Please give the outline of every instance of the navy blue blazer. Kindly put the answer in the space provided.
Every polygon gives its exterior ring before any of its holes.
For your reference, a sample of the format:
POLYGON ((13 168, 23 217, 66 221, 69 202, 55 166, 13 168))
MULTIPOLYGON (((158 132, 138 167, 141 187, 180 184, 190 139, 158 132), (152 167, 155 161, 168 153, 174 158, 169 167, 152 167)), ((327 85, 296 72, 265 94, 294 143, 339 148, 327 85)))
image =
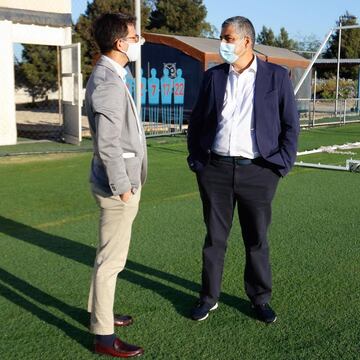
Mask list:
MULTIPOLYGON (((299 118, 292 85, 287 70, 280 66, 262 61, 258 57, 254 96, 254 124, 257 143, 261 157, 276 167, 282 176, 286 175, 290 170, 296 160, 297 143, 299 131, 299 118)), ((197 101, 194 107, 190 118, 188 132, 188 149, 189 153, 188 162, 190 169, 196 172, 201 170, 208 162, 211 149, 215 138, 218 122, 221 115, 229 70, 229 64, 221 64, 206 71, 202 83, 197 101)))

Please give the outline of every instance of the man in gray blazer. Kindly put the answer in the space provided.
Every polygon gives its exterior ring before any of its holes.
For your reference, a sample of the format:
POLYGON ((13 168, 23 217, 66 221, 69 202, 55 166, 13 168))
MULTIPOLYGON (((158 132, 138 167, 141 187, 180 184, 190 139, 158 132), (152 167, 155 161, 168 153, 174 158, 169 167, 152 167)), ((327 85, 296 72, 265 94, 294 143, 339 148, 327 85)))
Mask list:
POLYGON ((143 40, 135 31, 135 18, 124 14, 104 14, 94 23, 93 34, 102 55, 94 68, 86 88, 86 108, 93 141, 94 151, 91 167, 90 180, 93 194, 100 209, 99 243, 96 256, 90 290, 88 305, 88 310, 91 314, 90 331, 95 334, 95 352, 116 357, 129 357, 141 355, 144 350, 140 347, 128 344, 117 338, 114 332, 114 326, 124 326, 132 324, 132 317, 126 316, 114 315, 113 309, 117 275, 123 270, 126 262, 130 241, 132 225, 138 211, 141 189, 146 177, 147 165, 146 142, 143 129, 133 100, 125 84, 126 71, 124 67, 129 61, 135 61, 138 57, 143 40))

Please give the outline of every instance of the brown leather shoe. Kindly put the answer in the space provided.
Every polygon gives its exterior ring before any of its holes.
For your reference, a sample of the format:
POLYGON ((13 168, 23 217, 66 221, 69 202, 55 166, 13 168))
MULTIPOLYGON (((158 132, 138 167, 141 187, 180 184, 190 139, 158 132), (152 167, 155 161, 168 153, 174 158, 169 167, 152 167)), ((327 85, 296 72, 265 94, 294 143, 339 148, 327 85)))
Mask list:
POLYGON ((114 317, 114 326, 121 327, 123 327, 131 325, 133 322, 133 318, 129 315, 121 315, 115 314, 114 317))
POLYGON ((99 354, 103 354, 115 357, 126 358, 138 356, 140 356, 145 352, 142 348, 135 345, 128 344, 122 341, 118 338, 116 338, 112 347, 108 347, 103 345, 102 344, 95 341, 95 353, 99 354))

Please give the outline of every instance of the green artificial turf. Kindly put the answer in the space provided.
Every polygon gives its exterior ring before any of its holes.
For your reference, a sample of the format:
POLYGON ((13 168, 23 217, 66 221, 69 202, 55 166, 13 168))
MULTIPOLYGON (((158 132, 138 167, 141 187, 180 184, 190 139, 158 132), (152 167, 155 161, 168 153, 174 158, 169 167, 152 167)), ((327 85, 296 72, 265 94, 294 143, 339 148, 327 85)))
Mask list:
MULTIPOLYGON (((360 311, 359 295, 360 291, 359 272, 360 254, 359 231, 360 174, 302 168, 295 168, 288 176, 281 180, 273 206, 273 222, 270 233, 274 288, 272 304, 278 315, 278 321, 269 327, 253 319, 243 288, 244 252, 238 222, 234 222, 227 253, 220 306, 206 321, 198 323, 188 319, 189 310, 198 296, 201 264, 201 250, 204 233, 200 201, 194 176, 186 167, 186 146, 183 138, 165 138, 149 141, 149 177, 143 191, 140 211, 134 225, 132 242, 126 269, 119 277, 115 305, 115 311, 134 315, 135 324, 116 332, 124 340, 145 346, 144 359, 218 360, 229 359, 358 359, 360 348, 358 319, 360 311)), ((87 331, 88 317, 85 310, 97 237, 98 211, 89 191, 88 174, 91 154, 86 153, 0 159, 0 242, 1 246, 0 277, 1 340, 0 345, 0 359, 93 359, 98 357, 91 352, 93 337, 87 331)), ((329 132, 329 138, 355 141, 356 137, 349 126, 346 133, 329 132)), ((325 136, 321 131, 301 139, 302 145, 314 143, 325 136)))
POLYGON ((47 153, 66 152, 77 152, 92 151, 92 141, 88 138, 83 138, 80 146, 73 145, 60 142, 52 141, 41 140, 39 141, 27 139, 18 139, 18 143, 16 145, 0 146, 0 157, 27 154, 47 153))
POLYGON ((341 145, 347 143, 360 142, 360 124, 351 124, 343 126, 335 126, 323 127, 307 129, 302 129, 300 135, 299 140, 299 144, 298 151, 310 150, 318 148, 321 146, 337 145, 341 145))

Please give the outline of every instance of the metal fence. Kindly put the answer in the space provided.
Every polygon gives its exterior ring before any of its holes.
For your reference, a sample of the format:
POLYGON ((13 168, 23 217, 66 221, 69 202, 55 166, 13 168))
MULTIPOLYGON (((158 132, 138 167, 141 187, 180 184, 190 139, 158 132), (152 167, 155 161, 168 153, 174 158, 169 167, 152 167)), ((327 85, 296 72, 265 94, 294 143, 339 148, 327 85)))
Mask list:
POLYGON ((145 133, 147 137, 152 137, 164 135, 165 136, 178 134, 183 132, 187 126, 184 126, 184 118, 188 120, 189 112, 183 109, 183 106, 175 106, 157 107, 146 106, 148 107, 142 107, 142 121, 145 133))
POLYGON ((360 98, 350 98, 348 99, 339 99, 337 102, 337 111, 336 108, 336 99, 297 99, 298 109, 300 116, 300 123, 301 127, 310 127, 349 123, 360 122, 360 98))

